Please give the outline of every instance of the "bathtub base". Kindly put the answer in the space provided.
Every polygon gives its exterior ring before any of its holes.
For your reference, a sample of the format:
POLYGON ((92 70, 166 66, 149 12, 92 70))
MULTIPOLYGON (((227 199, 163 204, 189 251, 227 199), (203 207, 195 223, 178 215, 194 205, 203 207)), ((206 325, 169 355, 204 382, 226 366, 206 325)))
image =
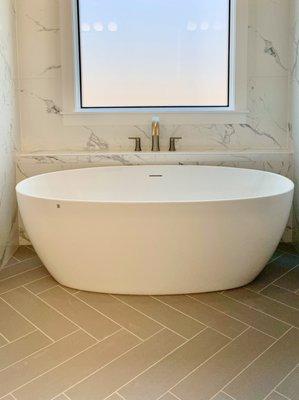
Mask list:
POLYGON ((247 201, 239 203, 215 203, 212 208, 209 204, 201 203, 179 204, 113 205, 85 204, 80 211, 77 204, 65 203, 61 202, 59 208, 51 202, 41 204, 37 201, 23 202, 23 207, 32 208, 32 213, 39 216, 39 224, 26 224, 35 249, 49 271, 57 281, 66 286, 82 290, 106 293, 131 294, 175 294, 217 291, 246 285, 260 273, 276 249, 284 229, 288 211, 281 212, 281 200, 286 202, 286 210, 290 199, 279 199, 275 198, 271 200, 247 201))

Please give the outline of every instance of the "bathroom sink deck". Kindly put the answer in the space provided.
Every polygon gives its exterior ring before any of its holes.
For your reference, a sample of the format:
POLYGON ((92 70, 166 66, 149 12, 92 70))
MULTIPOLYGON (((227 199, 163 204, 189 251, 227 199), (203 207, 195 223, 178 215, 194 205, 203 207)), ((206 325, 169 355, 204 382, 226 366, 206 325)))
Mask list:
POLYGON ((271 261, 253 283, 243 288, 217 293, 165 296, 138 296, 110 295, 79 291, 61 286, 48 274, 31 247, 22 246, 6 268, 0 272, 0 399, 11 400, 87 400, 98 399, 121 400, 232 400, 269 400, 298 399, 299 331, 299 257, 291 247, 283 246, 278 249, 271 261))

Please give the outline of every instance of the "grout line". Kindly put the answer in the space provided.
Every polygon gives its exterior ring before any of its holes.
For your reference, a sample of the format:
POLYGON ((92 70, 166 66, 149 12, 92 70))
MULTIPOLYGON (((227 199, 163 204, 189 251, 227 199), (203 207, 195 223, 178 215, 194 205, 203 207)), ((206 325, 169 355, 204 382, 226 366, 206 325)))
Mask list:
MULTIPOLYGON (((124 396, 123 396, 119 393, 117 391, 111 395, 116 394, 121 398, 121 399, 126 400, 124 396)), ((109 395, 108 399, 110 397, 109 395)))
POLYGON ((15 255, 16 253, 13 255, 13 259, 14 257, 17 261, 21 262, 29 260, 35 257, 36 255, 37 257, 37 255, 33 253, 33 255, 28 257, 26 257, 22 259, 19 258, 15 255))
POLYGON ((5 346, 10 343, 12 342, 7 338, 6 338, 4 334, 0 333, 0 337, 1 337, 8 343, 5 343, 1 346, 0 347, 1 349, 4 345, 5 346))
MULTIPOLYGON (((58 285, 53 286, 43 290, 43 291, 39 293, 35 293, 31 292, 34 294, 39 297, 40 294, 45 293, 57 287, 57 286, 60 287, 61 287, 59 283, 56 284, 58 285)), ((29 289, 27 288, 26 288, 27 290, 29 289)), ((43 276, 42 278, 44 278, 43 276)))
MULTIPOLYGON (((191 296, 193 295, 188 295, 188 296, 202 304, 206 305, 211 308, 219 312, 236 320, 244 324, 248 327, 250 327, 256 330, 265 335, 266 335, 275 340, 279 339, 261 330, 260 329, 253 326, 248 323, 244 322, 239 319, 235 317, 231 316, 225 312, 216 308, 216 307, 209 305, 205 303, 194 297, 191 296)), ((244 306, 243 302, 242 305, 244 306)), ((229 299, 233 300, 230 298, 229 298, 229 299)))
MULTIPOLYGON (((6 278, 2 279, 1 278, 1 273, 0 276, 0 281, 1 283, 7 281, 7 280, 15 278, 21 275, 25 274, 29 272, 37 269, 43 267, 43 264, 42 263, 34 267, 24 271, 18 273, 14 275, 12 275, 6 278)), ((8 268, 10 268, 9 266, 8 268)), ((30 283, 29 281, 28 283, 30 283)))
POLYGON ((62 394, 68 399, 71 400, 69 396, 65 393, 62 394))
POLYGON ((51 343, 35 351, 23 358, 19 360, 14 362, 8 366, 4 368, 1 369, 1 372, 9 368, 14 365, 27 359, 33 355, 34 355, 37 353, 50 347, 54 344, 61 341, 62 340, 73 334, 74 334, 80 330, 80 329, 77 330, 68 334, 62 338, 53 343, 51 343))
MULTIPOLYGON (((272 298, 272 297, 262 293, 261 291, 260 293, 257 293, 260 295, 266 298, 276 302, 286 307, 289 307, 290 308, 298 311, 298 308, 294 307, 282 302, 282 301, 277 300, 274 298, 272 298)), ((275 286, 278 287, 280 286, 275 286)))
POLYGON ((0 347, 1 348, 5 347, 18 341, 26 337, 27 336, 31 335, 32 333, 37 332, 37 329, 35 329, 31 331, 11 341, 8 340, 8 343, 7 343, 0 347))
MULTIPOLYGON (((155 297, 151 296, 152 297, 156 300, 169 307, 179 312, 185 316, 190 318, 195 321, 200 323, 206 326, 220 334, 226 337, 231 340, 234 337, 229 336, 218 330, 212 326, 208 325, 205 323, 196 318, 189 315, 172 306, 167 303, 163 302, 163 300, 157 299, 155 297)), ((244 332, 248 325, 244 324, 244 332)))
POLYGON ((49 275, 46 275, 36 279, 35 280, 24 284, 23 286, 30 285, 32 283, 37 282, 45 278, 51 276, 49 277, 53 277, 50 275, 50 272, 49 275))
MULTIPOLYGON (((269 317, 270 317, 276 320, 289 326, 290 327, 295 327, 291 323, 284 321, 278 318, 263 311, 259 309, 245 303, 243 303, 243 302, 226 295, 226 294, 221 295, 247 307, 256 311, 258 311, 269 317)), ((259 295, 261 294, 257 293, 255 293, 259 295)))
POLYGON ((197 366, 185 376, 178 381, 170 388, 155 400, 160 400, 168 391, 172 394, 174 393, 170 392, 180 383, 191 375, 198 369, 223 350, 236 340, 242 335, 246 333, 247 331, 251 329, 251 327, 249 327, 243 332, 242 332, 233 339, 227 343, 219 349, 213 354, 197 366))
MULTIPOLYGON (((280 254, 276 256, 273 258, 272 259, 273 255, 271 258, 265 266, 269 265, 270 264, 276 260, 284 255, 285 254, 283 251, 283 254, 280 254)), ((281 251, 280 249, 279 251, 281 251)))
POLYGON ((297 289, 294 291, 290 289, 288 289, 284 287, 278 285, 274 283, 271 285, 274 286, 278 288, 286 291, 292 294, 296 294, 296 291, 298 294, 298 290, 297 289))
POLYGON ((35 253, 36 253, 32 245, 20 245, 23 246, 27 247, 27 248, 35 253))
POLYGON ((296 265, 281 275, 275 279, 270 283, 268 284, 263 288, 256 292, 256 293, 260 293, 261 292, 271 285, 272 284, 273 284, 289 273, 295 269, 299 266, 299 264, 296 264, 296 265))
MULTIPOLYGON (((268 351, 289 332, 294 328, 290 327, 279 339, 274 342, 261 353, 245 367, 236 375, 228 382, 224 385, 220 391, 224 391, 226 395, 225 388, 232 382, 237 378, 246 370, 252 365, 262 356, 268 351)), ((267 397, 269 393, 268 393, 265 398, 267 397)))
MULTIPOLYGON (((179 336, 185 340, 189 340, 189 338, 185 337, 179 333, 175 331, 169 327, 165 325, 157 320, 141 311, 129 304, 121 300, 113 295, 110 295, 114 298, 120 302, 133 309, 136 311, 137 311, 153 321, 164 327, 166 329, 179 336)), ((197 332, 197 334, 204 331, 207 327, 207 325, 203 324, 201 324, 205 327, 203 329, 197 332)))
POLYGON ((101 341, 102 339, 100 340, 87 331, 82 327, 78 324, 69 318, 67 316, 57 309, 43 299, 26 288, 25 288, 27 291, 38 299, 43 303, 56 312, 62 316, 67 320, 77 327, 79 329, 80 329, 89 336, 93 338, 97 342, 101 341))
MULTIPOLYGON (((29 384, 43 376, 62 365, 68 362, 79 355, 90 349, 94 347, 100 343, 104 341, 108 338, 122 330, 120 328, 118 331, 114 332, 110 335, 106 337, 102 340, 92 344, 79 352, 56 365, 48 370, 33 378, 21 385, 14 389, 13 388, 12 394, 14 393, 23 387, 29 384)), ((76 330, 78 331, 72 332, 72 334, 76 332, 80 331, 80 329, 76 330)))
POLYGON ((44 332, 36 325, 32 322, 20 312, 16 309, 4 299, 1 297, 2 300, 17 313, 28 322, 44 335, 53 343, 54 343, 54 340, 48 335, 44 332))
MULTIPOLYGON (((185 345, 189 342, 196 337, 201 335, 202 333, 208 329, 210 328, 206 327, 205 329, 197 333, 193 336, 182 343, 165 355, 160 359, 155 362, 138 374, 133 378, 128 381, 124 384, 117 388, 117 392, 140 376, 165 359, 179 349, 185 345)), ((163 395, 166 393, 167 393, 166 391, 163 395)))
POLYGON ((291 399, 278 391, 275 390, 271 393, 275 393, 279 395, 287 400, 291 400, 291 399))
MULTIPOLYGON (((25 286, 23 287, 25 288, 31 292, 33 294, 39 296, 41 294, 42 294, 48 290, 53 288, 59 286, 58 283, 57 285, 53 285, 51 288, 45 289, 39 292, 35 293, 25 286)), ((42 279, 45 277, 41 278, 42 279)))
MULTIPOLYGON (((146 342, 153 337, 164 330, 164 328, 157 332, 151 336, 152 337, 146 339, 144 342, 138 343, 137 344, 126 351, 112 360, 106 364, 97 369, 88 375, 72 385, 66 389, 65 388, 65 392, 68 391, 74 387, 97 373, 101 370, 125 355, 139 346, 146 342)), ((108 397, 111 396, 112 393, 110 393, 108 397)))
MULTIPOLYGON (((298 363, 294 368, 292 368, 286 376, 278 382, 276 386, 271 390, 276 391, 281 395, 282 395, 289 400, 287 396, 286 396, 282 393, 281 393, 277 390, 278 386, 284 382, 298 367, 298 363)), ((264 400, 266 397, 263 399, 261 400, 264 400)))
POLYGON ((68 290, 66 290, 63 286, 59 286, 61 287, 69 293, 73 295, 75 295, 81 292, 81 290, 77 290, 74 292, 68 292, 68 290))
MULTIPOLYGON (((233 400, 237 400, 235 398, 223 391, 222 391, 218 393, 223 393, 228 397, 233 400)), ((216 395, 214 396, 209 400, 213 400, 216 395)))
POLYGON ((89 307, 95 311, 99 314, 103 316, 119 326, 126 331, 131 334, 138 338, 139 340, 144 341, 144 339, 143 339, 136 334, 132 332, 127 328, 123 326, 119 323, 112 319, 112 318, 101 312, 80 298, 79 298, 76 296, 77 292, 72 294, 68 292, 63 287, 62 289, 64 290, 69 294, 89 307))
MULTIPOLYGON (((170 391, 169 391, 165 394, 169 393, 175 398, 179 400, 183 400, 181 399, 176 395, 170 391)), ((163 396, 164 396, 164 395, 163 394, 163 396)))

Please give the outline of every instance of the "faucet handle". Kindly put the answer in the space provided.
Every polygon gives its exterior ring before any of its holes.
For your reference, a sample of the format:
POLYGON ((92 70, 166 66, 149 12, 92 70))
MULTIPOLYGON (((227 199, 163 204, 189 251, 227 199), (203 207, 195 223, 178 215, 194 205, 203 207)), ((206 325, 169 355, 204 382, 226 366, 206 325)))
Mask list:
POLYGON ((181 137, 170 137, 169 150, 171 152, 176 151, 176 140, 180 140, 183 138, 181 137))
POLYGON ((130 137, 127 139, 134 140, 135 140, 135 150, 133 151, 137 152, 141 152, 142 151, 141 146, 141 138, 139 137, 130 137))

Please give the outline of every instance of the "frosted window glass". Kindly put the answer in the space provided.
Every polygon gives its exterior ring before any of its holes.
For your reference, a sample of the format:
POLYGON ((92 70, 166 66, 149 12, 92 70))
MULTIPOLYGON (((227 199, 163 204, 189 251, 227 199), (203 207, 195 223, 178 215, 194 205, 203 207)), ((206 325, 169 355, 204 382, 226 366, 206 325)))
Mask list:
POLYGON ((170 107, 228 106, 229 58, 229 18, 230 0, 78 0, 80 49, 81 100, 83 107, 170 107))

